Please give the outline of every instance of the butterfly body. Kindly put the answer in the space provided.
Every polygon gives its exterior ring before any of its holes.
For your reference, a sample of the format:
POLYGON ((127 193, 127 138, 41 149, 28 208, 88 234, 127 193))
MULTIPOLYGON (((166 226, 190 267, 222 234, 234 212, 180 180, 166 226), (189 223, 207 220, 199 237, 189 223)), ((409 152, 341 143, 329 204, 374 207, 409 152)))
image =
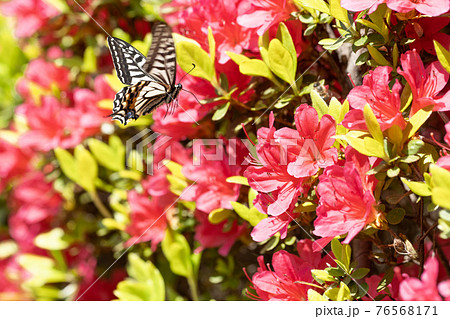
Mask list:
POLYGON ((168 104, 171 109, 174 105, 179 93, 182 88, 181 84, 175 84, 176 74, 176 59, 175 50, 170 27, 163 23, 159 23, 153 26, 152 35, 152 44, 146 58, 135 48, 123 40, 109 36, 108 41, 117 75, 120 81, 129 86, 125 87, 115 95, 112 118, 118 120, 125 126, 130 119, 137 119, 139 116, 148 114, 164 103, 168 104))

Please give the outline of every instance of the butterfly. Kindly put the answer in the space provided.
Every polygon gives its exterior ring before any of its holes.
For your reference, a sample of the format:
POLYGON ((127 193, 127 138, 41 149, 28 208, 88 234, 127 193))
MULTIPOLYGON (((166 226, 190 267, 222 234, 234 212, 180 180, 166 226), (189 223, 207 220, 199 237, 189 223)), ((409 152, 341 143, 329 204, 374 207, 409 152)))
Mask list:
POLYGON ((145 56, 130 44, 120 39, 113 37, 108 37, 108 43, 118 78, 124 84, 129 86, 124 88, 115 95, 113 112, 110 116, 125 125, 131 119, 137 120, 139 116, 148 114, 163 104, 168 104, 168 108, 172 110, 176 102, 177 97, 182 87, 181 83, 175 85, 176 77, 176 56, 173 38, 171 29, 166 23, 158 23, 152 26, 152 43, 146 58, 145 56))

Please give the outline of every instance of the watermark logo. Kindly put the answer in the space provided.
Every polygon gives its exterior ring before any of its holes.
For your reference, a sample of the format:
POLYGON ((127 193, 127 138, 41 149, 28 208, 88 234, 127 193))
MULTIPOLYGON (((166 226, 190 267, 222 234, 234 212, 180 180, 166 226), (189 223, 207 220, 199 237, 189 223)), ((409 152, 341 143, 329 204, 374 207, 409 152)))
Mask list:
POLYGON ((172 139, 171 137, 154 132, 149 129, 144 129, 133 136, 126 141, 126 166, 149 175, 153 175, 155 170, 162 168, 167 163, 165 160, 170 160, 172 156, 170 142, 172 139), (157 152, 160 156, 154 156, 157 152))

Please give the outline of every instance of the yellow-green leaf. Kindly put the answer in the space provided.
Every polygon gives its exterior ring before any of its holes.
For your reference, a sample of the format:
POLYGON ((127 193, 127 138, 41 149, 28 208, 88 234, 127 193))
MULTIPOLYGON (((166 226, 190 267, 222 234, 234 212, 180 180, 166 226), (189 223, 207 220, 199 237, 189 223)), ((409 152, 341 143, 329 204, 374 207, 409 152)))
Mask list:
POLYGON ((165 256, 169 262, 170 268, 173 273, 187 278, 192 278, 193 274, 193 267, 191 259, 191 250, 189 245, 186 239, 182 234, 175 232, 168 228, 164 239, 161 246, 163 252, 165 256))
POLYGON ((350 26, 350 22, 348 16, 347 10, 344 9, 340 4, 340 0, 330 0, 330 12, 333 17, 334 17, 338 20, 344 23, 344 25, 348 27, 350 26))
POLYGON ((233 176, 229 177, 225 180, 229 183, 239 184, 242 185, 249 186, 248 181, 248 179, 243 176, 233 176))
POLYGON ((373 112, 371 108, 368 104, 366 104, 363 111, 366 124, 373 138, 380 143, 383 143, 384 138, 379 124, 376 117, 373 112))
POLYGON ((405 177, 401 177, 402 182, 408 186, 411 191, 420 196, 424 196, 424 197, 432 195, 432 191, 429 185, 423 182, 408 181, 405 177))
POLYGON ((208 214, 208 219, 211 224, 218 224, 229 218, 232 214, 230 210, 225 209, 221 208, 219 208, 212 211, 208 214))
POLYGON ((291 56, 292 60, 295 70, 297 69, 297 54, 294 43, 290 34, 289 31, 284 23, 280 23, 278 27, 277 36, 277 37, 281 42, 284 48, 286 48, 289 52, 291 56))
POLYGON ((306 7, 318 10, 318 11, 323 12, 330 15, 331 13, 329 8, 326 2, 322 0, 294 0, 294 3, 298 6, 302 7, 306 7))
POLYGON ((87 191, 90 192, 95 192, 95 181, 97 177, 98 169, 97 163, 91 153, 85 149, 82 145, 77 145, 74 152, 76 164, 76 168, 78 179, 77 183, 87 191))
POLYGON ((367 48, 371 56, 379 65, 384 66, 392 66, 389 61, 386 60, 386 59, 377 49, 370 45, 368 45, 367 48))
POLYGON ((236 202, 230 202, 233 207, 233 208, 238 215, 243 219, 249 222, 252 226, 256 226, 261 220, 267 217, 267 215, 260 212, 254 207, 250 209, 246 206, 240 203, 236 202))
POLYGON ((323 115, 328 114, 328 106, 324 100, 322 98, 319 93, 315 90, 311 90, 310 97, 311 95, 312 105, 317 112, 319 117, 319 119, 321 119, 323 115))
POLYGON ((253 76, 261 76, 272 80, 274 78, 270 70, 267 66, 262 60, 256 59, 251 59, 244 61, 239 64, 239 69, 241 73, 246 75, 253 76))
POLYGON ((55 155, 64 174, 70 179, 76 183, 78 183, 78 178, 76 162, 72 155, 67 151, 67 150, 59 148, 54 149, 55 155))
POLYGON ((233 52, 227 51, 225 52, 236 64, 240 65, 241 63, 245 61, 249 61, 251 59, 246 56, 241 54, 238 54, 233 52))
POLYGON ((445 69, 449 74, 450 72, 450 52, 443 47, 438 41, 434 40, 433 39, 435 49, 437 54, 438 59, 441 64, 445 69))
POLYGON ((196 65, 195 69, 190 73, 191 75, 205 79, 210 82, 216 82, 216 77, 214 65, 211 61, 210 56, 199 46, 191 42, 185 41, 181 41, 176 44, 176 49, 178 65, 187 73, 192 67, 192 62, 196 65))
POLYGON ((215 57, 216 43, 213 35, 212 30, 210 26, 208 26, 208 37, 209 51, 210 59, 214 65, 215 57))
POLYGON ((290 84, 294 84, 296 70, 289 52, 282 44, 278 39, 273 39, 269 45, 269 51, 268 49, 270 67, 271 71, 286 82, 290 84))
POLYGON ((432 113, 432 111, 434 107, 434 105, 430 105, 426 107, 421 109, 414 114, 410 119, 408 125, 410 126, 410 130, 408 136, 408 138, 410 138, 419 130, 422 125, 429 117, 432 113))

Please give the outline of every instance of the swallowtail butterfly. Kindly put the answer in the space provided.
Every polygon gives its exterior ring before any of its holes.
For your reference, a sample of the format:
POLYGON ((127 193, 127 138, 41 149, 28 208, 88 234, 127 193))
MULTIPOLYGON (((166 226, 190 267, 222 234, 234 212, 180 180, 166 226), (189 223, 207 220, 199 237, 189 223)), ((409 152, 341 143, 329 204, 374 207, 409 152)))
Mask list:
POLYGON ((115 68, 119 79, 123 84, 128 85, 116 94, 114 101, 113 113, 110 116, 125 125, 131 119, 137 119, 139 116, 148 114, 164 103, 168 104, 170 110, 173 106, 179 93, 182 88, 182 84, 175 84, 176 76, 176 56, 175 49, 170 27, 164 23, 158 23, 152 26, 152 43, 146 58, 135 48, 128 43, 120 39, 113 37, 108 37, 108 42, 115 68))

